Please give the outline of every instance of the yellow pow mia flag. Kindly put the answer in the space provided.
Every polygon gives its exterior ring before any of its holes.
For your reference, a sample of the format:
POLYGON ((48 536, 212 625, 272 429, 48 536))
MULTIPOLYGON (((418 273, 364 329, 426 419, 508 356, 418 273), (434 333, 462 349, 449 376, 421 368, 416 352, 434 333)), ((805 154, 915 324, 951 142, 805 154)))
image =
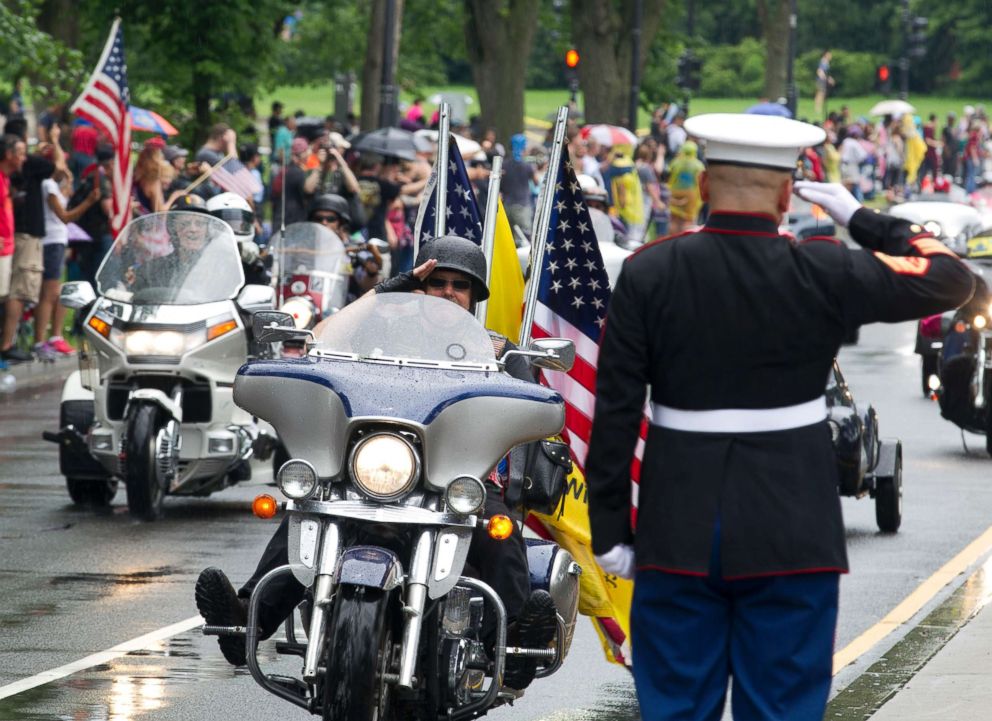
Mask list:
POLYGON ((519 337, 524 297, 524 281, 517 254, 511 228, 501 200, 499 200, 496 222, 490 286, 492 293, 488 302, 485 327, 515 341, 519 337))
POLYGON ((581 566, 579 612, 590 617, 603 645, 604 652, 610 661, 629 666, 631 662, 630 635, 630 612, 634 582, 603 572, 596 563, 591 545, 591 533, 588 512, 588 492, 583 474, 575 465, 568 479, 568 488, 562 502, 552 515, 531 513, 527 524, 537 533, 556 542, 570 553, 581 566))

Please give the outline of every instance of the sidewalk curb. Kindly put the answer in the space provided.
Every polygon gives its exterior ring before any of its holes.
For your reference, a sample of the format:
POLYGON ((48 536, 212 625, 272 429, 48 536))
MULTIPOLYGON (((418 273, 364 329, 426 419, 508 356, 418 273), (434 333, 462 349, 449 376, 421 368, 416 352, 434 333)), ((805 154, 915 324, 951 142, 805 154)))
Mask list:
POLYGON ((17 398, 23 393, 39 386, 47 383, 64 381, 78 366, 77 358, 74 356, 59 358, 52 362, 31 361, 33 362, 9 365, 6 369, 0 370, 0 376, 11 374, 16 380, 15 390, 11 393, 0 394, 0 402, 17 398))
POLYGON ((990 598, 985 586, 987 570, 987 560, 980 563, 977 569, 972 571, 950 596, 935 608, 877 661, 838 693, 828 704, 824 719, 842 721, 869 720, 887 702, 900 693, 911 679, 915 676, 960 632, 989 604, 990 598))

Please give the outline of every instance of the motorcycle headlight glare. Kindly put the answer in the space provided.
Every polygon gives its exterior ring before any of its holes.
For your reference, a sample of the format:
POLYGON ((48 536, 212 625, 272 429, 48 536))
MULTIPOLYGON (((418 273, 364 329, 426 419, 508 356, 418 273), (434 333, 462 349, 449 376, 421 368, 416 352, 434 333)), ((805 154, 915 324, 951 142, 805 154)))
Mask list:
POLYGON ((124 348, 127 355, 134 356, 175 356, 182 355, 186 347, 186 338, 183 333, 176 331, 160 331, 138 330, 124 333, 124 348))
POLYGON ((462 476, 454 480, 447 488, 445 494, 445 500, 448 507, 457 513, 465 515, 471 515, 476 513, 482 508, 486 498, 486 494, 484 486, 480 480, 471 476, 462 476))
POLYGON ((293 317, 294 325, 299 329, 305 329, 310 328, 315 316, 315 309, 313 304, 308 297, 301 296, 286 299, 280 308, 281 311, 288 313, 293 317))
POLYGON ((400 496, 409 490, 413 485, 419 472, 419 458, 414 448, 408 441, 397 435, 389 433, 378 433, 367 437, 358 442, 352 451, 351 464, 352 478, 361 491, 370 497, 379 500, 391 500, 400 496))
POLYGON ((941 238, 943 234, 943 229, 940 223, 934 220, 930 220, 923 223, 923 228, 937 238, 941 238))
POLYGON ((984 329, 987 324, 987 318, 983 315, 978 315, 974 317, 972 324, 975 329, 980 330, 984 329))
POLYGON ((318 478, 315 468, 308 462, 298 459, 292 459, 283 464, 277 474, 277 483, 283 494, 289 498, 296 500, 308 497, 312 494, 317 486, 318 478))

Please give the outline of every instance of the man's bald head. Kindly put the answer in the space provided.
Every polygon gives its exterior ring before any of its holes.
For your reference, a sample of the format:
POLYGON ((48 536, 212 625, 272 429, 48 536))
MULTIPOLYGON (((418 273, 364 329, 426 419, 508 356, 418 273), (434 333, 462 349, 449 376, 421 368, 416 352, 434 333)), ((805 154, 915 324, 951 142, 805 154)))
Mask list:
POLYGON ((721 163, 711 163, 700 177, 700 187, 703 200, 708 202, 711 212, 722 210, 730 211, 761 212, 779 217, 787 211, 792 190, 792 175, 790 171, 751 167, 721 163))

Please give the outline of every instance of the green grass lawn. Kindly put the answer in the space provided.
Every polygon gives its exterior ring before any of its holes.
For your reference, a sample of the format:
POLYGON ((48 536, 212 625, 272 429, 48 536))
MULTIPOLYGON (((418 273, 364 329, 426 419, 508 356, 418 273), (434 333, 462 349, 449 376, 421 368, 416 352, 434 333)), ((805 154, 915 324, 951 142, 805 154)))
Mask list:
MULTIPOLYGON (((271 93, 257 98, 257 106, 262 116, 266 116, 272 100, 281 100, 289 113, 302 110, 308 115, 323 116, 333 112, 333 83, 308 87, 284 86, 271 93)), ((525 114, 529 120, 553 121, 557 107, 568 102, 569 93, 567 89, 526 90, 525 101, 525 114)), ((909 98, 923 118, 934 112, 942 124, 948 111, 953 111, 960 115, 965 104, 976 106, 982 103, 981 99, 928 96, 919 96, 909 98)), ((749 98, 693 98, 690 104, 690 114, 714 112, 741 112, 758 100, 749 98)), ((886 97, 879 95, 830 99, 827 103, 828 110, 840 109, 841 105, 847 105, 853 117, 865 115, 872 106, 886 97)), ((428 97, 437 92, 463 93, 473 98, 469 113, 477 113, 479 108, 476 90, 471 86, 424 87, 423 94, 428 97)), ((800 99, 799 118, 813 118, 813 99, 800 99)), ((642 110, 638 119, 639 128, 648 127, 649 113, 642 110)), ((401 104, 410 103, 414 97, 408 93, 402 93, 401 104)), ((582 97, 580 92, 578 105, 582 106, 582 97)), ((359 106, 356 98, 356 112, 359 106)))

